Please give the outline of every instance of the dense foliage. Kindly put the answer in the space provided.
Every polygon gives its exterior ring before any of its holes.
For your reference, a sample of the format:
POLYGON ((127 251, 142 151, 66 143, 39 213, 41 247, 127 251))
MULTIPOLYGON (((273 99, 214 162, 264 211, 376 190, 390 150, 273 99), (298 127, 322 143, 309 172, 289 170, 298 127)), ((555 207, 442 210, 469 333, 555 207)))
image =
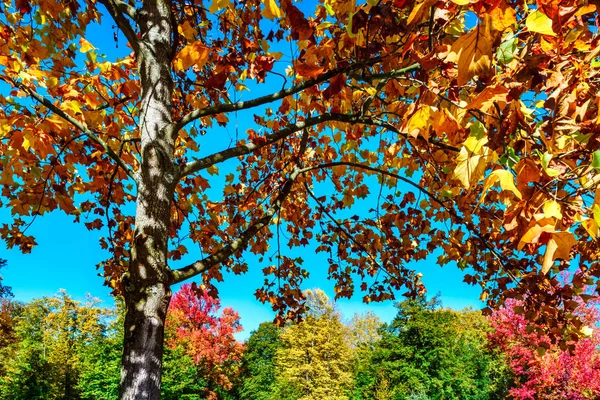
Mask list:
POLYGON ((320 0, 301 2, 281 0, 5 0, 0 6, 0 203, 11 212, 0 226, 0 239, 27 253, 37 244, 28 228, 39 216, 58 209, 100 233, 106 258, 99 265, 106 282, 125 302, 122 399, 159 399, 166 320, 172 285, 197 276, 213 297, 225 270, 241 274, 254 267, 266 275, 255 297, 274 306, 281 325, 304 311, 301 284, 310 272, 288 249, 311 245, 324 256, 338 297, 349 297, 359 290, 365 302, 393 299, 400 293, 415 297, 426 289, 409 263, 436 256, 440 265, 452 263, 471 268, 464 279, 481 287, 492 311, 508 297, 523 298, 527 319, 546 322, 550 336, 563 341, 579 332, 570 297, 585 284, 599 284, 600 268, 596 239, 600 234, 600 142, 598 0, 320 0), (568 268, 571 259, 580 267, 570 282, 560 282, 554 274, 568 268), (248 265, 244 251, 263 257, 264 265, 248 265), (181 261, 189 249, 199 249, 194 260, 181 261), (276 246, 278 256, 265 263, 264 256, 276 246), (100 24, 101 39, 93 34, 100 24))
POLYGON ((440 308, 435 299, 430 302, 420 299, 415 301, 406 301, 398 304, 398 313, 392 322, 383 326, 381 330, 381 339, 374 343, 368 355, 368 367, 361 370, 357 377, 356 399, 406 399, 413 398, 436 399, 497 399, 505 397, 509 376, 503 364, 501 355, 487 347, 486 334, 490 327, 481 313, 473 310, 456 311, 440 308))
MULTIPOLYGON (((385 325, 372 314, 356 314, 346 321, 322 291, 317 289, 305 292, 309 311, 304 321, 279 327, 270 322, 261 323, 243 344, 232 335, 242 329, 235 309, 221 309, 218 301, 198 292, 188 284, 175 293, 168 318, 162 397, 169 400, 266 400, 270 399, 293 400, 497 400, 501 399, 526 400, 572 400, 595 399, 600 395, 600 336, 595 328, 600 319, 595 303, 579 302, 576 312, 587 325, 581 327, 585 339, 568 342, 564 348, 527 322, 520 302, 509 302, 490 317, 469 309, 460 311, 443 308, 435 298, 429 302, 422 298, 397 304, 397 316, 385 325)), ((119 302, 114 310, 102 308, 92 298, 79 303, 63 292, 55 297, 38 299, 23 304, 5 299, 2 310, 4 323, 11 328, 0 332, 0 400, 114 400, 118 398, 121 358, 123 305, 119 302)))
MULTIPOLYGON (((37 299, 25 305, 7 300, 2 304, 2 313, 8 315, 12 330, 2 333, 0 351, 0 400, 37 400, 64 399, 114 400, 118 397, 123 335, 122 329, 123 307, 119 301, 115 310, 100 308, 97 302, 91 299, 83 303, 74 300, 62 291, 58 297, 37 299)), ((214 398, 227 399, 232 383, 236 379, 238 362, 244 347, 232 335, 241 329, 237 313, 230 309, 221 309, 218 301, 205 296, 197 296, 188 285, 175 295, 167 331, 169 341, 165 351, 165 374, 162 387, 162 397, 169 400, 214 398)))
POLYGON ((575 310, 582 320, 581 331, 584 337, 580 341, 567 340, 565 344, 559 345, 549 337, 526 320, 521 302, 511 301, 494 313, 490 319, 493 330, 490 334, 490 343, 504 353, 508 364, 516 379, 514 387, 509 391, 515 400, 549 400, 560 399, 569 400, 596 399, 600 398, 600 335, 597 328, 600 317, 597 302, 585 303, 579 296, 572 300, 578 304, 575 310))

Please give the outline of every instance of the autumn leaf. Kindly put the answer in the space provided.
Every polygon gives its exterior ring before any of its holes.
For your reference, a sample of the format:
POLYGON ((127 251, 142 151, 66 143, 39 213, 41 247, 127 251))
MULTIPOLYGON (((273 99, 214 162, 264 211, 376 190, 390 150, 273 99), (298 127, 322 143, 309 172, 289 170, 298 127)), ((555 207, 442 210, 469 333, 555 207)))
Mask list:
POLYGON ((521 199, 522 195, 516 187, 514 183, 514 177, 512 173, 507 170, 500 169, 492 172, 484 182, 483 187, 480 203, 483 202, 486 193, 496 181, 499 181, 502 191, 507 190, 513 192, 517 198, 521 199))
POLYGON ((265 18, 272 20, 279 18, 283 15, 280 9, 277 5, 275 1, 276 0, 262 0, 264 7, 262 14, 265 18))
POLYGON ((431 7, 438 1, 436 0, 423 0, 414 6, 411 11, 406 22, 408 26, 411 26, 419 23, 427 16, 428 16, 431 11, 431 7))
POLYGON ((534 244, 538 243, 541 235, 546 232, 551 232, 549 233, 555 232, 555 227, 551 224, 546 224, 542 225, 536 224, 527 230, 527 231, 522 237, 518 244, 517 249, 521 251, 526 244, 534 244))
POLYGON ((325 69, 321 67, 311 64, 305 63, 296 63, 294 67, 297 75, 300 77, 302 77, 310 79, 318 77, 319 75, 323 73, 325 69))
POLYGON ((230 4, 230 0, 213 0, 209 9, 210 12, 213 13, 229 6, 230 4))
POLYGON ((198 68, 202 68, 208 60, 209 48, 200 41, 196 41, 196 42, 186 45, 177 55, 174 61, 174 65, 175 69, 179 71, 189 69, 192 65, 196 65, 198 68))
POLYGON ((452 46, 450 51, 445 60, 447 62, 452 62, 457 64, 458 71, 457 84, 460 86, 464 85, 474 76, 483 74, 488 72, 491 67, 492 51, 492 39, 489 18, 484 18, 481 22, 466 35, 460 37, 452 46))
POLYGON ((91 50, 96 49, 91 43, 82 37, 79 42, 80 46, 79 50, 81 53, 85 53, 91 50))
POLYGON ((431 107, 427 105, 423 105, 413 114, 407 122, 406 126, 402 130, 403 133, 406 133, 415 138, 421 135, 427 140, 429 137, 429 129, 431 126, 432 115, 434 111, 431 107))
POLYGON ((486 112, 497 104, 499 105, 502 110, 506 104, 509 91, 505 86, 501 85, 493 85, 487 87, 480 93, 467 105, 467 109, 472 109, 479 110, 482 112, 486 112))
POLYGON ((457 157, 457 163, 452 177, 459 180, 467 190, 473 183, 478 182, 483 175, 486 167, 488 163, 494 161, 496 157, 495 152, 484 146, 489 140, 485 137, 480 139, 470 136, 465 142, 460 151, 457 157))
POLYGON ((527 17, 526 22, 526 26, 530 32, 540 33, 540 34, 552 36, 556 36, 556 34, 552 28, 552 20, 542 12, 540 10, 536 10, 527 17))
POLYGON ((570 252, 572 247, 577 244, 577 242, 573 234, 567 231, 563 231, 561 232, 553 232, 547 244, 542 266, 542 273, 545 274, 550 270, 555 260, 557 259, 570 260, 570 252))
POLYGON ((560 204, 555 200, 552 199, 544 203, 543 208, 544 216, 547 218, 555 218, 558 220, 562 219, 562 215, 561 208, 560 204))

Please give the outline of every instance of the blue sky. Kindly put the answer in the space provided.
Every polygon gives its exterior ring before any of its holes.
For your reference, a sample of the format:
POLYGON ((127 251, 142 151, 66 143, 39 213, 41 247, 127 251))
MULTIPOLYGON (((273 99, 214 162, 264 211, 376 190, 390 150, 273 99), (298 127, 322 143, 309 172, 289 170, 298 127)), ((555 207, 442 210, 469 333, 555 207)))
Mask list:
MULTIPOLYGON (((0 257, 8 259, 8 266, 1 272, 4 279, 3 283, 12 287, 16 300, 25 301, 44 296, 53 296, 62 288, 77 300, 83 300, 87 293, 102 299, 105 305, 112 305, 113 301, 108 288, 102 285, 103 281, 95 267, 106 255, 98 245, 99 231, 89 232, 82 224, 72 223, 72 219, 59 211, 37 218, 29 232, 35 235, 38 244, 30 254, 22 254, 17 249, 1 251, 0 257)), ((245 331, 239 337, 244 338, 263 321, 271 320, 274 316, 268 305, 263 305, 254 298, 254 290, 260 286, 262 279, 261 269, 265 266, 249 255, 249 273, 240 276, 226 275, 224 281, 218 285, 223 306, 232 307, 240 313, 245 331)), ((462 272, 454 266, 438 267, 433 257, 414 266, 424 274, 423 282, 427 285, 429 296, 441 291, 443 305, 451 308, 482 307, 478 300, 479 290, 462 282, 462 272)), ((357 312, 371 311, 388 323, 396 313, 392 301, 366 304, 357 296, 350 300, 343 299, 337 305, 347 319, 357 312)), ((304 264, 310 268, 311 276, 304 284, 305 289, 319 287, 326 291, 329 296, 333 298, 333 284, 326 279, 327 261, 325 256, 306 251, 304 264)), ((0 223, 7 223, 10 219, 10 213, 3 209, 0 213, 0 223)))
MULTIPOLYGON (((73 218, 57 212, 37 218, 27 233, 35 235, 38 245, 30 254, 22 254, 17 250, 0 250, 0 258, 8 259, 8 266, 1 272, 5 284, 12 287, 16 300, 29 301, 34 298, 54 295, 62 288, 75 298, 81 301, 88 293, 103 300, 106 305, 112 305, 113 301, 95 265, 106 258, 107 253, 101 250, 98 241, 100 233, 88 231, 83 224, 74 224, 73 218)), ((261 264, 256 257, 248 255, 246 259, 250 268, 248 274, 240 276, 225 275, 225 281, 218 286, 223 306, 233 307, 240 313, 245 331, 239 338, 244 338, 260 323, 274 318, 269 305, 260 304, 254 297, 254 291, 262 285, 263 276, 261 271, 266 265, 266 261, 261 264)), ((470 286, 462 282, 462 273, 454 266, 439 267, 435 263, 435 255, 429 259, 411 266, 424 274, 423 281, 426 285, 430 296, 440 291, 444 307, 463 308, 469 306, 479 308, 483 305, 478 300, 479 288, 470 286)), ((333 297, 333 283, 325 279, 328 267, 327 256, 315 253, 310 246, 300 252, 312 276, 303 285, 304 289, 320 287, 333 297)), ((87 39, 111 60, 130 51, 126 46, 124 37, 119 34, 119 47, 115 48, 110 19, 105 17, 102 26, 92 27, 87 39)), ((339 301, 338 305, 344 316, 350 318, 354 312, 374 311, 383 321, 390 321, 395 314, 394 302, 363 304, 358 293, 355 299, 339 301)), ((230 143, 231 134, 227 130, 215 131, 207 135, 218 140, 209 140, 204 136, 202 144, 210 142, 210 146, 200 148, 202 153, 220 150, 218 143, 225 147, 230 143)), ((9 210, 0 210, 0 224, 10 223, 11 218, 9 210)), ((254 92, 244 95, 247 100, 265 94, 250 84, 254 92)), ((194 261, 198 255, 190 253, 179 265, 194 261)), ((227 166, 218 166, 224 172, 227 166)))

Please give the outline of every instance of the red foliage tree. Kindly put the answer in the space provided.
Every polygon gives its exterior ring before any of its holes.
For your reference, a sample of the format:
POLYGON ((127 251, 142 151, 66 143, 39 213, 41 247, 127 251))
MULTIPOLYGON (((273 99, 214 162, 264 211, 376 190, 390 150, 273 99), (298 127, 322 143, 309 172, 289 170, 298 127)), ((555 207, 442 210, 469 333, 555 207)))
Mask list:
POLYGON ((548 335, 540 334, 544 330, 530 324, 523 312, 522 302, 515 300, 508 300, 504 307, 500 308, 489 317, 493 330, 489 336, 492 346, 499 348, 506 356, 511 369, 515 376, 515 385, 510 391, 510 395, 516 400, 552 399, 575 400, 600 398, 600 354, 598 350, 600 343, 600 332, 595 328, 600 318, 596 303, 592 302, 585 303, 579 296, 573 300, 579 303, 575 311, 585 325, 581 325, 581 333, 586 336, 577 341, 568 341, 562 347, 552 342, 548 335))
MULTIPOLYGON (((211 297, 205 292, 201 293, 192 284, 185 284, 173 297, 170 304, 166 324, 167 331, 173 332, 166 344, 173 349, 179 346, 183 346, 185 352, 191 356, 195 365, 202 371, 205 378, 216 386, 229 390, 232 385, 230 379, 244 351, 244 345, 235 339, 234 334, 242 330, 239 314, 231 308, 225 308, 220 312, 220 300, 211 297)), ((208 398, 214 398, 215 393, 207 393, 208 398)))

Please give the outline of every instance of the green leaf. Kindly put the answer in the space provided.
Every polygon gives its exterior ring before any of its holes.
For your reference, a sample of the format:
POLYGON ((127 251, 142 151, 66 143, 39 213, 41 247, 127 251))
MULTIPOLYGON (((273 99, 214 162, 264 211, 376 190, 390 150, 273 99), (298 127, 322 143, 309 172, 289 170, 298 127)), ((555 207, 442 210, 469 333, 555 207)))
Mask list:
POLYGON ((515 52, 517 48, 517 43, 518 39, 514 36, 513 38, 502 43, 499 47, 497 51, 497 61, 503 64, 508 64, 514 60, 515 52))
POLYGON ((592 160, 592 164, 591 165, 596 171, 600 171, 600 150, 596 150, 593 154, 592 160))
POLYGON ((472 136, 478 139, 481 139, 484 135, 485 137, 485 128, 483 124, 478 120, 475 120, 470 126, 470 136, 472 136))

